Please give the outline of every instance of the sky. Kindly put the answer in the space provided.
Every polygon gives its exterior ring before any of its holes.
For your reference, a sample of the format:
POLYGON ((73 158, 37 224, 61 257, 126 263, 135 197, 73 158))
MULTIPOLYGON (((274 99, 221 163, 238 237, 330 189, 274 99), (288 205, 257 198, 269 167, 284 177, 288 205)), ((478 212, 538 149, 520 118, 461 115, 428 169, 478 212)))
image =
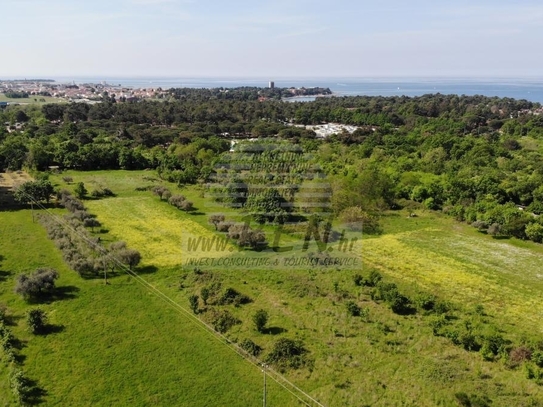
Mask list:
POLYGON ((275 78, 336 77, 542 77, 543 54, 540 50, 543 33, 543 1, 470 0, 441 1, 431 0, 250 0, 0 0, 1 31, 0 50, 0 77, 47 77, 104 75, 126 77, 271 77, 275 78))

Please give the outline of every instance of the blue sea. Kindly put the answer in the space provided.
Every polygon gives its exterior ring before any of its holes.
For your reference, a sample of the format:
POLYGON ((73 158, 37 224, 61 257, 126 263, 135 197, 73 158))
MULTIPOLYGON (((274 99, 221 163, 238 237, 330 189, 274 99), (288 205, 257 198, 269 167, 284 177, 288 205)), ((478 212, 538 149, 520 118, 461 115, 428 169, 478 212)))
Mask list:
MULTIPOLYGON (((276 87, 328 87, 338 96, 366 95, 371 96, 416 96, 439 93, 443 94, 476 95, 507 97, 517 99, 524 99, 535 102, 543 103, 543 78, 492 78, 478 79, 456 78, 309 78, 194 78, 151 77, 74 77, 52 78, 59 82, 92 83, 100 83, 104 81, 109 84, 137 88, 155 88, 160 87, 164 89, 174 87, 205 88, 250 86, 267 87, 269 80, 273 80, 276 87)), ((314 98, 303 98, 300 100, 311 100, 314 98)))

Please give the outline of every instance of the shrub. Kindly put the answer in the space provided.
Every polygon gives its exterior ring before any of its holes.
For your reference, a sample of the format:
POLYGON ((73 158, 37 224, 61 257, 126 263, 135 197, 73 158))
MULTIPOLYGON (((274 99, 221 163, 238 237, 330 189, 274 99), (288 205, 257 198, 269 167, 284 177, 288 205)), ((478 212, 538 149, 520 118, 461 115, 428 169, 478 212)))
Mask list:
POLYGON ((44 294, 49 294, 55 289, 55 281, 59 276, 56 270, 49 268, 39 268, 32 275, 21 274, 17 277, 17 281, 15 289, 16 293, 22 296, 26 299, 35 298, 44 294))
POLYGON ((251 302, 250 297, 240 293, 236 290, 232 288, 227 288, 221 297, 219 298, 218 303, 220 305, 226 305, 233 304, 237 306, 251 302))
POLYGON ((96 227, 100 227, 101 225, 99 221, 97 219, 93 218, 87 218, 85 219, 84 219, 83 223, 85 227, 90 227, 94 232, 94 228, 96 227))
POLYGON ((211 215, 208 220, 209 222, 209 223, 213 224, 216 230, 218 230, 218 225, 223 222, 224 222, 225 218, 225 216, 221 214, 213 214, 215 215, 211 215))
POLYGON ((170 191, 168 190, 167 190, 162 193, 161 199, 165 201, 169 201, 169 199, 170 199, 172 195, 170 191))
POLYGON ((353 277, 353 281, 356 286, 362 286, 364 282, 364 280, 363 276, 359 274, 355 274, 353 277))
POLYGON ((182 204, 186 199, 184 196, 180 195, 173 195, 168 199, 168 203, 173 206, 179 209, 180 209, 182 204))
POLYGON ((220 222, 217 226, 217 230, 220 232, 229 232, 230 228, 236 223, 229 221, 225 222, 220 222))
POLYGON ((76 219, 80 221, 83 221, 87 219, 91 218, 91 214, 85 210, 76 210, 72 212, 72 214, 68 217, 71 219, 76 219))
POLYGON ((28 310, 27 315, 27 323, 29 331, 34 334, 38 334, 42 333, 45 329, 47 320, 46 312, 39 308, 28 310))
POLYGON ((539 350, 536 350, 532 352, 531 356, 531 360, 539 367, 543 367, 543 351, 539 350))
POLYGON ((30 380, 24 375, 23 371, 13 366, 10 375, 10 386, 13 393, 17 399, 22 405, 26 405, 33 389, 30 380))
POLYGON ((379 282, 375 288, 372 293, 372 298, 384 300, 390 307, 394 313, 401 314, 407 313, 411 311, 410 302, 408 298, 400 294, 396 285, 392 283, 379 282))
POLYGON ((115 257, 122 263, 129 267, 130 271, 140 263, 141 259, 141 255, 138 250, 132 249, 122 249, 115 253, 115 257))
POLYGON ((361 284, 368 287, 373 287, 377 286, 382 279, 382 275, 376 270, 372 269, 369 274, 367 279, 363 279, 361 280, 361 284))
POLYGON ((465 407, 471 407, 471 402, 469 397, 466 393, 462 392, 460 392, 455 394, 455 397, 460 406, 465 407))
POLYGON ((265 244, 266 240, 265 234, 259 230, 253 230, 245 225, 243 224, 235 224, 229 228, 228 233, 228 237, 237 241, 237 244, 241 247, 249 247, 254 249, 265 244))
POLYGON ((297 369, 305 365, 307 362, 306 356, 308 352, 303 343, 299 340, 294 340, 286 338, 282 338, 277 340, 271 352, 266 356, 266 363, 275 364, 280 367, 297 369))
POLYGON ((434 309, 436 302, 436 297, 430 294, 420 294, 416 297, 415 302, 415 304, 418 308, 426 311, 430 311, 434 309))
POLYGON ((355 302, 351 301, 350 301, 346 303, 346 307, 348 312, 351 316, 360 316, 361 312, 361 308, 355 302))
POLYGON ((207 305, 207 300, 209 299, 210 295, 210 289, 207 287, 203 287, 200 292, 201 297, 204 304, 205 305, 207 305))
POLYGON ((65 190, 60 190, 57 195, 60 201, 61 205, 71 212, 74 212, 78 210, 83 210, 85 209, 83 203, 79 200, 71 195, 70 192, 65 190))
POLYGON ((106 188, 99 188, 95 189, 90 193, 92 197, 97 198, 108 197, 115 196, 115 195, 110 189, 106 188))
POLYGON ((261 347, 251 340, 249 339, 244 339, 240 344, 241 349, 242 349, 250 355, 256 357, 261 353, 262 349, 262 347, 261 347))
POLYGON ((189 297, 189 301, 190 307, 193 312, 193 313, 197 314, 199 309, 199 297, 196 295, 192 295, 189 297))
POLYGON ((213 312, 212 319, 212 325, 217 332, 221 333, 225 333, 233 326, 237 324, 242 323, 232 315, 229 311, 225 310, 220 310, 222 311, 217 311, 213 312))
POLYGON ((85 187, 83 182, 79 182, 76 186, 74 190, 74 192, 79 199, 82 199, 86 196, 88 192, 86 188, 85 187))
POLYGON ((534 222, 527 225, 525 229, 525 232, 528 238, 529 239, 535 242, 541 243, 543 240, 543 226, 539 223, 534 222))
POLYGON ((263 333, 264 331, 269 318, 268 314, 265 310, 261 309, 260 308, 253 316, 253 320, 255 327, 255 328, 258 332, 263 333))
POLYGON ((451 308, 450 304, 444 301, 436 301, 436 303, 434 305, 434 311, 435 313, 440 315, 442 314, 446 314, 451 308))
POLYGON ((501 225, 497 223, 494 223, 490 225, 487 230, 487 233, 492 236, 497 236, 501 235, 501 229, 502 229, 501 225))
POLYGON ((487 222, 478 220, 471 223, 471 226, 477 229, 481 232, 487 231, 490 225, 487 222))
POLYGON ((165 187, 161 186, 157 186, 153 188, 152 187, 152 192, 156 195, 162 200, 165 192, 167 191, 170 195, 171 197, 171 192, 165 187))
POLYGON ((193 204, 191 201, 185 200, 182 202, 181 203, 179 209, 183 210, 188 212, 193 210, 193 204))

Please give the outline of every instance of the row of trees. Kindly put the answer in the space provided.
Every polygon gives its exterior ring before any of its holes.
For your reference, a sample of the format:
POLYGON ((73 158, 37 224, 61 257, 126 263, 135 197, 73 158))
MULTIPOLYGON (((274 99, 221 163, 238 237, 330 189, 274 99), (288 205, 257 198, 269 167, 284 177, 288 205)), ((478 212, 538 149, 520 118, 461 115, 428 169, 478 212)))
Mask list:
POLYGON ((46 229, 49 237, 54 241, 56 246, 62 251, 64 259, 72 269, 82 276, 90 277, 98 275, 102 272, 113 272, 123 264, 131 270, 140 263, 141 255, 137 250, 127 248, 126 243, 121 241, 111 243, 107 248, 102 245, 99 237, 94 237, 87 228, 99 227, 100 223, 84 207, 81 201, 74 197, 67 191, 59 191, 60 201, 71 213, 60 219, 56 217, 46 215, 40 216, 40 220, 46 229))

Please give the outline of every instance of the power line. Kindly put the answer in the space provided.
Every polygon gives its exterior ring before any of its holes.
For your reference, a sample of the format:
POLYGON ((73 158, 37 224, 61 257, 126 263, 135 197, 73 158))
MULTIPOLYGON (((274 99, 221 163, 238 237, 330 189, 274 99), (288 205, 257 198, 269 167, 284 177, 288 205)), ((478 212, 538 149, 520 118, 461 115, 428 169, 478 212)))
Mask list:
MULTIPOLYGON (((187 317, 200 329, 206 332, 231 350, 256 367, 261 369, 264 363, 256 357, 249 355, 235 343, 196 316, 190 311, 181 305, 130 269, 116 258, 112 255, 111 260, 136 281, 179 312, 187 317)), ((311 407, 315 405, 319 407, 326 407, 272 368, 266 367, 269 377, 295 397, 305 405, 311 407), (308 399, 304 400, 300 395, 308 399)), ((103 254, 109 253, 105 247, 89 239, 81 233, 62 217, 53 213, 30 195, 25 194, 30 200, 43 210, 58 223, 67 228, 97 251, 103 254)))

